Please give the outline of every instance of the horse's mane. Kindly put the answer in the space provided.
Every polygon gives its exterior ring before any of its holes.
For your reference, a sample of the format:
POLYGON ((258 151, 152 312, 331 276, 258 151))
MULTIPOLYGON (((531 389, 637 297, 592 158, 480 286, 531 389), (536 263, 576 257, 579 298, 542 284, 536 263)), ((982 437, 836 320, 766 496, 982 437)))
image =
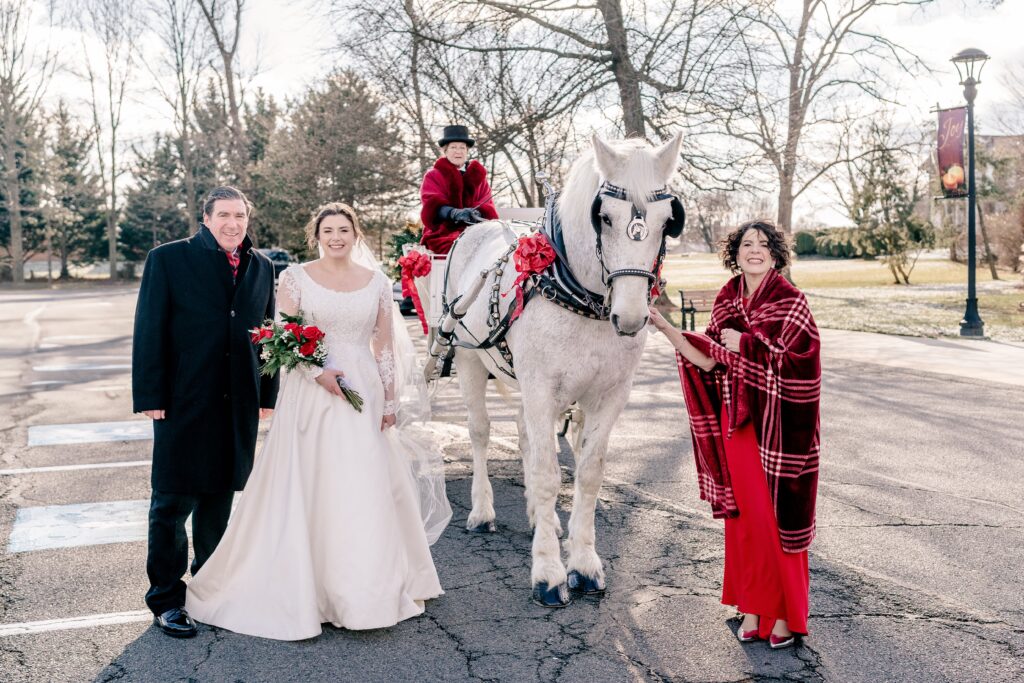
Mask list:
POLYGON ((621 166, 613 171, 608 178, 601 178, 592 148, 575 161, 570 170, 566 185, 559 198, 559 212, 563 222, 581 221, 589 225, 589 212, 591 203, 602 180, 607 180, 625 189, 631 200, 642 210, 646 205, 648 193, 661 187, 665 181, 658 174, 655 156, 655 148, 642 139, 633 138, 606 142, 623 160, 621 166))

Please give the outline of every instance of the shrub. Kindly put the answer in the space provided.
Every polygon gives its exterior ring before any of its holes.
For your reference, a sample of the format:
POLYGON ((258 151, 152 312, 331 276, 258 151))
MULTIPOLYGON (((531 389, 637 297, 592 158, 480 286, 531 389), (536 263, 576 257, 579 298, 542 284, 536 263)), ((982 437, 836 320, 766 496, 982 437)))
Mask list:
POLYGON ((793 249, 796 255, 800 256, 807 255, 813 255, 817 253, 815 233, 803 231, 795 233, 793 249))

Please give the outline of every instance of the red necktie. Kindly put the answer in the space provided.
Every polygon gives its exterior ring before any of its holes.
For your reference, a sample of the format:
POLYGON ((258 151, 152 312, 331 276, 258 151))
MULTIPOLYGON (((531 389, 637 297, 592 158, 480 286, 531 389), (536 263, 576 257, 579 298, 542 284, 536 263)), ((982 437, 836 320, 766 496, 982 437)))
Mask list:
POLYGON ((225 252, 230 266, 232 271, 233 284, 237 278, 238 269, 240 262, 240 258, 236 250, 235 252, 225 252))

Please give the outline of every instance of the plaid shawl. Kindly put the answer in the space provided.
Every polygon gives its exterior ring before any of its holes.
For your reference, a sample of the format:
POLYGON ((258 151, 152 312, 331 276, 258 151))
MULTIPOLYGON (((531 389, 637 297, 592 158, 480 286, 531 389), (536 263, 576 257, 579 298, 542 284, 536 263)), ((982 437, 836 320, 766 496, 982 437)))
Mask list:
POLYGON ((720 421, 722 401, 726 404, 731 430, 752 420, 777 519, 782 548, 789 553, 807 550, 815 534, 815 509, 819 463, 820 337, 803 294, 772 269, 744 306, 742 274, 731 279, 717 296, 706 335, 685 333, 689 341, 720 364, 710 372, 701 371, 677 353, 677 362, 690 419, 701 498, 711 503, 715 518, 739 516, 725 460, 720 421), (720 345, 720 331, 730 328, 742 332, 739 355, 720 345))

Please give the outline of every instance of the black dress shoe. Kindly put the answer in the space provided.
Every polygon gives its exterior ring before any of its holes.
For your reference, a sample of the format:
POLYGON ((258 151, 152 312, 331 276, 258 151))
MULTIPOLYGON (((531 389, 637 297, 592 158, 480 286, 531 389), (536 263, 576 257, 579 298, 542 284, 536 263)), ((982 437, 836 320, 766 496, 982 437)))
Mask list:
POLYGON ((173 608, 155 617, 155 623, 165 634, 178 638, 187 638, 195 636, 198 631, 196 623, 183 608, 173 608))

